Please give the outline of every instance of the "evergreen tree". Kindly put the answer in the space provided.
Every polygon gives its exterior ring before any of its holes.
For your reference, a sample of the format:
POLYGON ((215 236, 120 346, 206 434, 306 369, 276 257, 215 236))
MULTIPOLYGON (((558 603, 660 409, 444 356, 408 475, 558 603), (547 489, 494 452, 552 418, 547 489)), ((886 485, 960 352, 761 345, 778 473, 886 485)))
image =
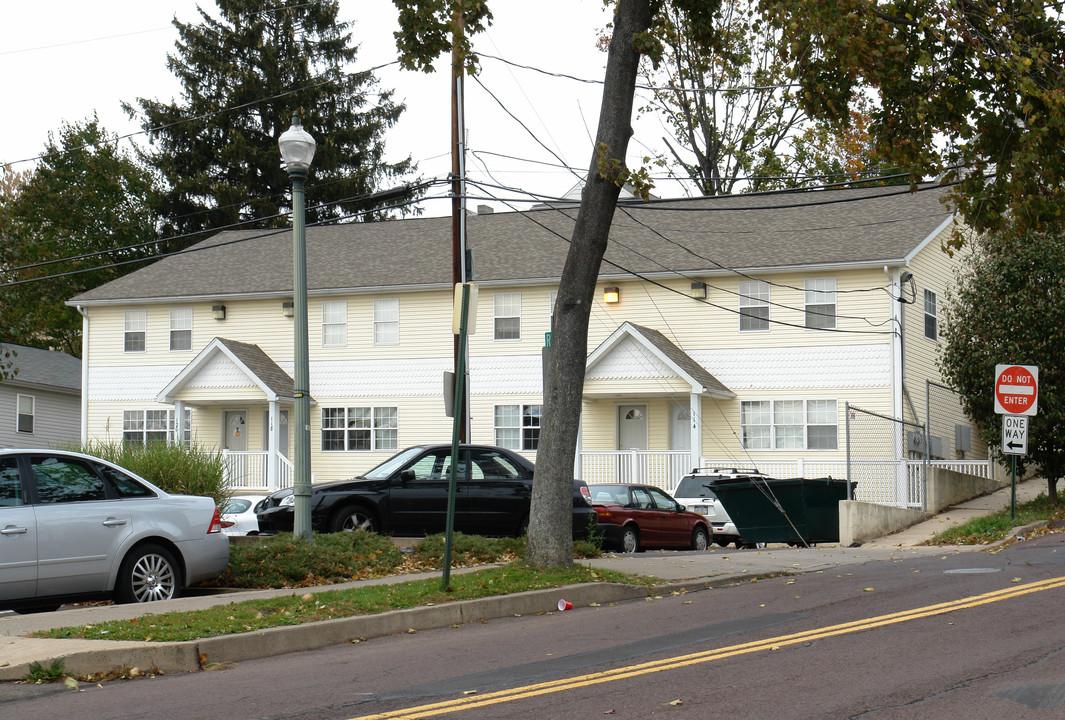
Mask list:
MULTIPOLYGON (((254 226, 285 225, 288 219, 274 217, 286 211, 289 177, 281 167, 277 139, 290 125, 295 110, 318 145, 308 189, 307 222, 345 218, 356 212, 374 210, 359 219, 383 219, 389 210, 360 199, 414 169, 409 158, 396 164, 384 163, 384 135, 406 107, 392 101, 392 91, 381 90, 371 72, 351 73, 358 47, 351 44, 350 23, 339 22, 337 0, 280 0, 267 6, 257 0, 217 0, 218 19, 200 9, 201 23, 188 24, 173 20, 180 34, 175 53, 168 56, 168 66, 184 87, 180 101, 137 100, 151 147, 143 155, 169 186, 160 205, 165 234, 187 234, 241 222, 254 226)), ((186 246, 200 238, 190 237, 173 240, 168 249, 186 246)), ((124 109, 133 117, 139 108, 126 102, 124 109)))
POLYGON ((155 253, 156 221, 153 206, 157 192, 152 173, 117 148, 117 136, 107 134, 94 117, 83 122, 61 126, 58 140, 50 132, 39 167, 4 190, 0 204, 0 264, 3 286, 0 290, 0 336, 7 342, 62 350, 80 357, 82 321, 77 310, 64 304, 73 296, 110 281, 141 266, 135 261, 155 253))

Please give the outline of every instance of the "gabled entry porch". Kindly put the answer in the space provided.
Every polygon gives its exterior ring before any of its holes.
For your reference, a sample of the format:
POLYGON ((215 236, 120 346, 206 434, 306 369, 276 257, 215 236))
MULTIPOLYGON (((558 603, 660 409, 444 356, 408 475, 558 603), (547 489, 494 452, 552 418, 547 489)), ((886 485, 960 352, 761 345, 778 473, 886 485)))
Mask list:
POLYGON ((734 397, 733 392, 657 330, 625 322, 589 356, 584 387, 581 433, 578 448, 578 476, 590 484, 606 482, 647 483, 671 490, 683 475, 699 465, 702 456, 704 404, 734 397))
POLYGON ((292 465, 288 458, 290 444, 289 421, 294 395, 292 378, 257 345, 215 337, 180 373, 173 378, 156 398, 157 402, 173 405, 179 418, 187 407, 192 411, 192 423, 201 444, 215 436, 224 462, 227 483, 232 490, 269 492, 292 484, 292 465))

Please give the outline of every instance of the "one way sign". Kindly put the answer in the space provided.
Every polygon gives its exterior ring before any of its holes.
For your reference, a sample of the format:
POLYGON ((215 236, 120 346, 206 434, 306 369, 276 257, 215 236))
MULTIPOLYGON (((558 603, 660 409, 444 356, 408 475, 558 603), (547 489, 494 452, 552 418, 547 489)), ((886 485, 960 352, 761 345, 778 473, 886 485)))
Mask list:
POLYGON ((1027 447, 1028 417, 1016 415, 1003 415, 1002 436, 1002 450, 1003 454, 1022 455, 1027 455, 1027 447))

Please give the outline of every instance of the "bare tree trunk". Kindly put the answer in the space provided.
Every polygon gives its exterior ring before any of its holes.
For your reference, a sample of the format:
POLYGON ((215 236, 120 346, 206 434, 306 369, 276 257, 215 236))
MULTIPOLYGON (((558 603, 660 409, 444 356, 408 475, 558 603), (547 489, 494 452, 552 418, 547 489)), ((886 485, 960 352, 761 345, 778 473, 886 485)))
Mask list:
POLYGON ((572 484, 587 353, 588 321, 600 268, 620 188, 613 180, 599 176, 602 161, 624 163, 628 141, 632 133, 631 120, 634 92, 640 55, 634 48, 634 35, 649 30, 651 18, 650 0, 620 0, 614 16, 614 30, 610 45, 596 143, 556 301, 552 325, 552 337, 543 410, 543 425, 537 452, 537 466, 533 488, 526 558, 538 568, 572 565, 572 484))
POLYGON ((1059 501, 1057 490, 1058 477, 1047 477, 1048 489, 1048 497, 1053 505, 1057 505, 1059 501))

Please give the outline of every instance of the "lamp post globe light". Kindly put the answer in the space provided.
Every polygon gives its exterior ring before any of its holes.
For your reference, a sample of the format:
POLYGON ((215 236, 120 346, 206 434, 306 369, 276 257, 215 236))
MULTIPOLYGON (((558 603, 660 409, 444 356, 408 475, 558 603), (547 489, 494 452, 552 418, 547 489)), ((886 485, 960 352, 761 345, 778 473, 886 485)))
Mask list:
POLYGON ((301 126, 298 114, 294 114, 291 127, 281 135, 278 142, 282 159, 282 165, 288 172, 292 185, 293 261, 294 281, 294 403, 295 427, 293 469, 294 521, 293 534, 298 539, 311 540, 310 471, 309 365, 304 184, 316 147, 315 140, 301 126))

